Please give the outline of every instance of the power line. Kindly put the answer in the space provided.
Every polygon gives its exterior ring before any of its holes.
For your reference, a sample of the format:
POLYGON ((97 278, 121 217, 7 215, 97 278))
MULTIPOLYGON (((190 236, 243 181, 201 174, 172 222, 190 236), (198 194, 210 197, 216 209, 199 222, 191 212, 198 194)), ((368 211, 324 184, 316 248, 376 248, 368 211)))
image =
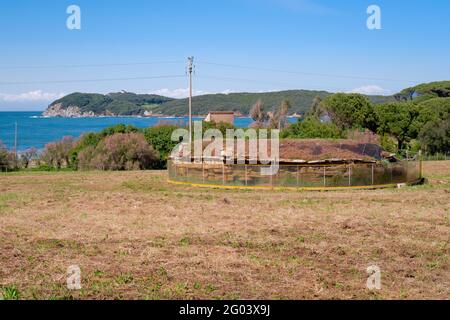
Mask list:
MULTIPOLYGON (((257 83, 274 85, 283 86, 287 86, 298 87, 298 84, 283 82, 269 81, 258 79, 241 78, 235 77, 226 77, 210 75, 201 75, 201 74, 196 77, 200 79, 204 78, 207 79, 212 79, 222 81, 228 81, 233 82, 238 81, 248 83, 257 83)), ((348 88, 340 87, 341 88, 335 87, 329 87, 329 89, 331 89, 339 91, 341 90, 348 91, 348 88)), ((326 89, 316 89, 316 91, 323 91, 326 89)), ((324 86, 315 85, 315 87, 321 88, 324 86)))
POLYGON ((299 71, 290 70, 286 70, 271 68, 251 66, 238 65, 218 63, 212 62, 200 61, 200 63, 207 65, 211 65, 232 68, 256 70, 275 72, 279 73, 294 74, 314 76, 322 77, 339 78, 354 79, 361 80, 382 81, 395 82, 399 82, 418 83, 416 81, 397 79, 383 78, 365 77, 349 75, 326 74, 320 73, 315 73, 299 71))
POLYGON ((62 68, 60 69, 69 68, 92 68, 102 67, 125 66, 140 66, 144 65, 165 64, 173 64, 182 63, 185 61, 155 61, 153 62, 145 62, 123 63, 99 64, 85 64, 63 65, 57 65, 49 66, 51 65, 35 66, 0 66, 0 69, 4 70, 13 69, 57 69, 62 68))
POLYGON ((141 80, 161 79, 178 78, 184 78, 186 75, 166 75, 162 76, 158 76, 138 77, 116 78, 89 79, 67 80, 34 81, 14 82, 0 82, 0 86, 19 85, 42 84, 54 84, 73 83, 77 83, 100 82, 118 81, 141 80))

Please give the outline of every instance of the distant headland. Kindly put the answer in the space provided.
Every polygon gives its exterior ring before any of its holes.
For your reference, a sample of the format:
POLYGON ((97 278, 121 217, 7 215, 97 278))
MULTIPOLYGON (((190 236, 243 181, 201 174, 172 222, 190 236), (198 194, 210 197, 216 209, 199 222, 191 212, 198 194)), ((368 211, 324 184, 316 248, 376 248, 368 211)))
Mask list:
MULTIPOLYGON (((124 92, 104 94, 88 93, 73 93, 51 103, 43 113, 44 117, 87 117, 120 116, 185 116, 187 112, 188 99, 177 99, 151 94, 140 94, 124 92)), ((256 93, 209 94, 193 97, 193 114, 198 115, 205 115, 212 111, 233 111, 237 114, 248 115, 252 105, 259 100, 263 101, 265 107, 269 110, 277 106, 282 100, 287 99, 291 102, 290 115, 303 114, 308 111, 316 97, 325 98, 333 93, 325 91, 297 90, 256 93)), ((366 96, 375 104, 383 103, 395 100, 393 96, 366 96)))

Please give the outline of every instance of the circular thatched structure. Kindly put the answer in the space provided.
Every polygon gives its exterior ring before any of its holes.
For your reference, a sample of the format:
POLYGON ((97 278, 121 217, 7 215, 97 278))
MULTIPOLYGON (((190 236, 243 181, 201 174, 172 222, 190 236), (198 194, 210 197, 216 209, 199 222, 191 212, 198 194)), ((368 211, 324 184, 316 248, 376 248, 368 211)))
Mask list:
MULTIPOLYGON (((249 152, 249 140, 245 144, 245 151, 240 153, 236 143, 233 152, 227 152, 226 143, 221 150, 216 150, 208 156, 191 156, 182 149, 177 154, 173 154, 168 163, 169 181, 176 183, 215 187, 236 188, 302 189, 323 190, 342 188, 375 188, 392 187, 401 184, 412 184, 421 181, 421 166, 420 161, 400 161, 393 157, 385 157, 381 147, 376 144, 358 142, 350 140, 282 140, 279 145, 279 152, 276 163, 270 163, 271 154, 270 143, 266 143, 268 152, 261 153, 259 149, 256 156, 249 152)), ((203 142, 203 151, 208 147, 209 143, 203 142)))

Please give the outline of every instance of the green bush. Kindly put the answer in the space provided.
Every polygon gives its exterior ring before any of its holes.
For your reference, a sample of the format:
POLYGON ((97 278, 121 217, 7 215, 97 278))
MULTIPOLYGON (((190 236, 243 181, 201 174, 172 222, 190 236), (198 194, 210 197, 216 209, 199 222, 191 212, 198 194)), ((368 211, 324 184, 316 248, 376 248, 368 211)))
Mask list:
POLYGON ((147 142, 159 153, 159 160, 155 164, 155 169, 162 169, 166 168, 168 158, 171 152, 178 142, 171 140, 172 134, 178 127, 174 125, 161 125, 163 126, 150 127, 143 130, 143 133, 147 142))
POLYGON ((90 146, 82 150, 78 156, 79 164, 79 169, 84 170, 141 170, 153 168, 155 163, 159 157, 158 153, 154 150, 152 146, 147 143, 142 133, 118 133, 105 137, 96 147, 90 146))
POLYGON ((15 160, 15 156, 7 150, 6 146, 0 141, 0 172, 3 171, 8 171, 16 169, 15 160))

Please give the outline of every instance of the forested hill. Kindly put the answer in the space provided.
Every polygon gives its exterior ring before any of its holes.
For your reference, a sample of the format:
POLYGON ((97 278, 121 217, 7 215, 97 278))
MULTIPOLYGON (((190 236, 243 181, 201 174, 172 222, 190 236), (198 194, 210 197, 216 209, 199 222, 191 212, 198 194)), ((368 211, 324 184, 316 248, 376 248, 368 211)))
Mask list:
MULTIPOLYGON (((268 92, 260 93, 241 93, 219 94, 213 94, 198 96, 193 98, 193 114, 205 115, 210 111, 234 111, 242 113, 244 115, 248 114, 253 104, 260 100, 264 103, 266 110, 272 110, 282 102, 286 98, 291 104, 290 114, 299 113, 306 113, 310 108, 315 97, 324 98, 332 94, 325 91, 295 90, 289 91, 268 92)), ((187 110, 188 99, 177 99, 165 103, 159 106, 154 108, 154 112, 173 115, 185 115, 187 110)), ((393 100, 393 97, 379 96, 369 96, 370 100, 375 103, 382 103, 393 100)))
MULTIPOLYGON (((150 94, 138 94, 125 92, 105 94, 73 93, 53 102, 43 114, 47 116, 89 116, 112 115, 142 115, 147 111, 157 114, 162 114, 172 116, 181 116, 187 114, 188 99, 176 99, 150 94)), ((332 94, 325 91, 295 90, 286 91, 255 93, 211 94, 193 97, 193 113, 197 115, 204 115, 211 111, 235 111, 247 115, 252 105, 260 100, 264 103, 266 110, 270 110, 277 106, 285 99, 289 100, 291 104, 290 114, 308 112, 315 97, 324 98, 332 94)), ((395 100, 393 96, 367 96, 375 104, 382 103, 395 100)))

